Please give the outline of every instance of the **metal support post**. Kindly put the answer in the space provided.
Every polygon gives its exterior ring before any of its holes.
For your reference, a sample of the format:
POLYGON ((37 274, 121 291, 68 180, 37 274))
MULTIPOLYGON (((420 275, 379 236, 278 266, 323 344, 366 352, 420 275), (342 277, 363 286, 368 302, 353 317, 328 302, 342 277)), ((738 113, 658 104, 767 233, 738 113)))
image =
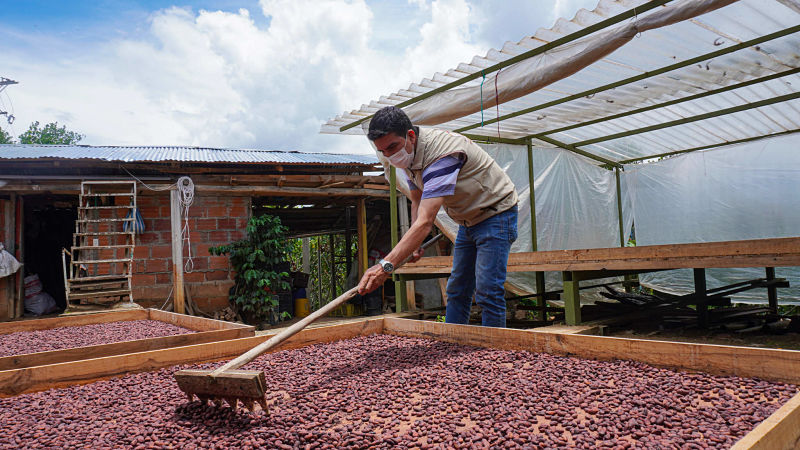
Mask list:
POLYGON ((565 321, 567 325, 579 325, 581 322, 581 311, 579 287, 579 281, 573 272, 565 271, 563 274, 563 288, 562 299, 564 303, 565 317, 565 321))
MULTIPOLYGON (((530 216, 531 220, 531 233, 532 251, 538 251, 538 240, 536 216, 535 195, 535 176, 533 162, 532 140, 527 139, 527 150, 529 189, 530 216)), ((537 320, 547 321, 546 308, 546 301, 543 294, 546 290, 545 285, 544 272, 537 271, 535 274, 535 281, 537 313, 537 320)))
MULTIPOLYGON (((391 237, 391 244, 393 249, 399 241, 399 237, 398 228, 399 224, 398 215, 397 194, 396 171, 395 167, 390 166, 390 215, 391 237)), ((395 299, 396 307, 395 312, 399 313, 403 311, 406 304, 406 289, 405 282, 394 279, 395 291, 395 299)))
POLYGON ((708 326, 708 316, 707 293, 705 269, 699 268, 694 268, 694 280, 696 300, 696 306, 698 314, 698 322, 700 327, 705 328, 708 326))
MULTIPOLYGON (((768 299, 769 307, 772 313, 777 314, 777 307, 778 303, 777 294, 777 289, 778 288, 771 284, 767 286, 768 299)), ((768 283, 775 279, 775 267, 766 267, 766 278, 768 283)))

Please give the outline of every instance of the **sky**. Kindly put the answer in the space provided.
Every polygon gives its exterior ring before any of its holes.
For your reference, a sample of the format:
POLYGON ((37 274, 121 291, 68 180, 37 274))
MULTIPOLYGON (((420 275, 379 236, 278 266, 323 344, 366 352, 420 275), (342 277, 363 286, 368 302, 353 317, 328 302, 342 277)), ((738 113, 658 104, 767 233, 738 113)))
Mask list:
POLYGON ((92 1, 29 0, 0 3, 0 76, 20 82, 0 92, 0 110, 12 111, 17 120, 10 126, 0 119, 0 128, 18 137, 33 121, 56 122, 84 135, 82 145, 171 145, 364 154, 373 152, 364 137, 319 134, 320 125, 330 118, 450 68, 510 41, 516 42, 540 28, 550 28, 559 17, 572 18, 580 8, 594 9, 596 0, 96 0, 92 1))

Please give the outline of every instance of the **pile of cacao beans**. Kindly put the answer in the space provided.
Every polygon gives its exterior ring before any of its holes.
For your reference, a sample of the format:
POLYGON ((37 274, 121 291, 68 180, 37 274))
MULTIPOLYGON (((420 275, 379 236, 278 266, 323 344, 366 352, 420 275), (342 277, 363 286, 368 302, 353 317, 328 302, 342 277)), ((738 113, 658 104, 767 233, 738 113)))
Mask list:
MULTIPOLYGON (((798 392, 797 386, 761 380, 675 371, 629 361, 598 361, 522 351, 505 351, 464 346, 431 340, 384 335, 375 335, 263 355, 242 369, 265 371, 269 411, 250 412, 188 401, 171 377, 182 366, 0 400, 0 447, 63 448, 71 447, 198 448, 318 448, 323 449, 376 448, 728 448, 798 392)), ((205 369, 217 368, 218 363, 190 366, 205 369)))
POLYGON ((0 334, 0 357, 103 344, 125 341, 160 337, 190 333, 194 331, 156 320, 135 320, 104 323, 30 331, 24 331, 7 334, 0 334))

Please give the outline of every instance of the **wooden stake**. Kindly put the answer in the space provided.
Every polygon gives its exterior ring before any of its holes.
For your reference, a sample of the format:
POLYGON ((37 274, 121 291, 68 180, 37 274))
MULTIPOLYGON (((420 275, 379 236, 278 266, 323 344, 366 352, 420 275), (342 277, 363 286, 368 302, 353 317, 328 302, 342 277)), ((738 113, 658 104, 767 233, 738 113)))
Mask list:
POLYGON ((185 314, 184 291, 183 268, 183 260, 182 253, 183 241, 181 235, 181 219, 179 194, 177 190, 170 190, 171 231, 172 249, 173 273, 173 287, 175 312, 185 314))

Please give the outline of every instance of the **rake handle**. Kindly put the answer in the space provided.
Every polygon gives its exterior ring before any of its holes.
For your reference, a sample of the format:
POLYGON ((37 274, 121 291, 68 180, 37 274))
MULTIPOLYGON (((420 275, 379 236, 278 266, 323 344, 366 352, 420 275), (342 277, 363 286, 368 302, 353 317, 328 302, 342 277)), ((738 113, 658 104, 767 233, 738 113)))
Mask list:
MULTIPOLYGON (((354 297, 358 291, 358 286, 355 286, 343 294, 293 325, 238 357, 232 360, 210 373, 209 376, 216 376, 228 370, 236 369, 248 363, 266 351, 278 345, 321 317, 326 315, 343 303, 354 297)), ((423 244, 420 248, 425 249, 441 238, 442 234, 440 233, 423 244)), ((404 265, 411 257, 411 255, 402 262, 397 267, 404 265)))

